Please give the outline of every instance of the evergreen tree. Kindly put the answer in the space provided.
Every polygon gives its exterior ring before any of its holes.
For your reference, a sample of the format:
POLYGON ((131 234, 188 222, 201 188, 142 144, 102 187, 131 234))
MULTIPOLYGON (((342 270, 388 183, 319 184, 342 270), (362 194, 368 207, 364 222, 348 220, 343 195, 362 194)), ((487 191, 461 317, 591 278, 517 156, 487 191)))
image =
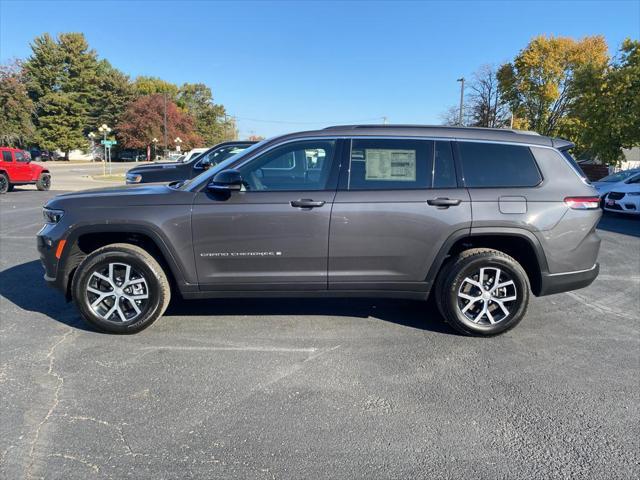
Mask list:
POLYGON ((89 130, 89 120, 95 100, 98 96, 99 84, 97 80, 98 70, 98 62, 96 53, 90 49, 83 35, 79 33, 63 33, 55 40, 48 34, 36 38, 31 45, 33 53, 24 65, 29 95, 35 104, 36 139, 42 148, 62 150, 68 159, 68 151, 86 146, 86 134, 89 130))
POLYGON ((178 106, 186 111, 193 117, 196 131, 198 135, 202 138, 205 144, 211 146, 223 141, 236 138, 236 132, 235 125, 232 125, 227 118, 225 108, 221 105, 214 103, 211 89, 202 83, 194 84, 184 83, 180 89, 177 99, 178 106))

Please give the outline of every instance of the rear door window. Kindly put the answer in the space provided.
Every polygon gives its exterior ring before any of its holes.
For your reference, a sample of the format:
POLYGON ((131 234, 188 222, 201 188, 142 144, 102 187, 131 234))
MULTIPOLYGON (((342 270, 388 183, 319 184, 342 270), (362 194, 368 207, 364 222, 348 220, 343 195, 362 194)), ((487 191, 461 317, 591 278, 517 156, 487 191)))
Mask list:
POLYGON ((468 187, 532 187, 538 185, 542 179, 541 175, 530 149, 526 146, 490 143, 471 142, 459 141, 458 146, 465 184, 468 187))
POLYGON ((12 155, 10 151, 5 151, 2 151, 2 158, 4 162, 12 162, 12 155))
POLYGON ((383 190, 422 189, 431 187, 431 175, 433 163, 433 141, 423 140, 387 139, 354 139, 351 146, 350 165, 348 183, 348 190, 383 190))

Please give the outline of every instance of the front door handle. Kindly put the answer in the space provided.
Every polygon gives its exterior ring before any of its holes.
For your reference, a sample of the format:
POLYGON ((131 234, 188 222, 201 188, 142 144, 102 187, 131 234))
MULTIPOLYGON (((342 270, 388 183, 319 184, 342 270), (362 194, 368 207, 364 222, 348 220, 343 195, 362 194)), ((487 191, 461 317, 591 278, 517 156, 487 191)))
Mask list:
POLYGON ((428 205, 446 208, 459 205, 462 201, 459 199, 451 199, 443 197, 438 197, 438 198, 427 200, 428 205))
POLYGON ((311 199, 300 199, 298 200, 292 200, 290 203, 292 207, 303 208, 312 208, 321 207, 327 202, 323 201, 315 201, 311 199))

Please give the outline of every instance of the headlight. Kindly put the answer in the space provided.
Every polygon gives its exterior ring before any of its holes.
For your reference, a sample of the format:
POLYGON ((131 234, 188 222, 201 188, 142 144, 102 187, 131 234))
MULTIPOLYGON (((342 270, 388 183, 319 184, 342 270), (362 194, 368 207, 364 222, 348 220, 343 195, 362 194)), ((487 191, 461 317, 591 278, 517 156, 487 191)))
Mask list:
POLYGON ((140 183, 142 179, 142 175, 138 174, 127 173, 126 176, 126 182, 129 183, 140 183))
POLYGON ((45 207, 43 210, 43 215, 46 223, 54 224, 58 223, 63 216, 65 211, 60 210, 50 209, 45 207))

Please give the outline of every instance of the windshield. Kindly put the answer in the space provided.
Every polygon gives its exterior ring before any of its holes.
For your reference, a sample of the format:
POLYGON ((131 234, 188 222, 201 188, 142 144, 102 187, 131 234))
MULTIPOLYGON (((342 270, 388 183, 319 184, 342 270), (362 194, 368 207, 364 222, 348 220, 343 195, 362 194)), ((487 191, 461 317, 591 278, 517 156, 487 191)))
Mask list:
POLYGON ((622 181, 639 172, 638 170, 627 170, 608 175, 597 181, 600 182, 618 182, 622 181))
POLYGON ((266 140, 255 144, 229 157, 205 171, 199 175, 187 181, 179 187, 182 190, 189 190, 191 186, 199 184, 210 178, 217 173, 227 168, 241 158, 256 150, 266 142, 266 140))

